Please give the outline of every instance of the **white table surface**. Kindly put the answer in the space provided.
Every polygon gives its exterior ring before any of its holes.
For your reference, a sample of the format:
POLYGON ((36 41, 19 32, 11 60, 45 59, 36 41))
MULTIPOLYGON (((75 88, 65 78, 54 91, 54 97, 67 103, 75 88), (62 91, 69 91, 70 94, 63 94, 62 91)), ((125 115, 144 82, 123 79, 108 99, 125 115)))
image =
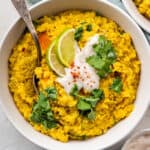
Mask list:
MULTIPOLYGON (((1 108, 1 105, 0 108, 0 150, 41 150, 43 149, 33 144, 22 136, 11 124, 6 117, 1 108)), ((14 18, 16 18, 17 14, 17 13, 11 4, 10 0, 0 0, 1 3, 0 8, 0 40, 1 42, 2 38, 9 27, 13 22, 14 18)), ((150 107, 149 109, 146 113, 145 116, 138 126, 135 130, 134 132, 138 131, 138 130, 146 128, 150 128, 150 107)))

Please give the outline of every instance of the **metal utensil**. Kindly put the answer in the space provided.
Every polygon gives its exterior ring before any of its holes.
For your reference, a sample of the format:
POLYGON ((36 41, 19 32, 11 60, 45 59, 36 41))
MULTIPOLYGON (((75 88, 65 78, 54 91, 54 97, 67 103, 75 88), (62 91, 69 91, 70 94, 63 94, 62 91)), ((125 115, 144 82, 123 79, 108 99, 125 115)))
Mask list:
MULTIPOLYGON (((32 36, 36 46, 37 52, 37 66, 40 66, 41 65, 40 61, 41 63, 41 49, 40 45, 36 31, 32 22, 31 16, 26 4, 25 0, 11 0, 12 2, 19 14, 26 24, 27 27, 32 36)), ((38 94, 39 93, 37 84, 38 80, 36 77, 36 76, 33 72, 33 84, 35 91, 38 94)))

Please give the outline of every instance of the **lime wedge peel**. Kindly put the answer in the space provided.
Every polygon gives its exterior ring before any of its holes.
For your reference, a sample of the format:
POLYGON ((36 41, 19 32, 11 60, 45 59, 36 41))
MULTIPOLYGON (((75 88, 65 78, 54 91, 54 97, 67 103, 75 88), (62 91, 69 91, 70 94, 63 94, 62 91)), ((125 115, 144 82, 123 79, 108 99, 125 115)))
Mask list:
POLYGON ((54 40, 47 50, 46 58, 47 62, 47 63, 52 70, 58 75, 63 77, 65 74, 65 68, 64 70, 65 66, 59 61, 59 59, 57 55, 56 51, 55 47, 56 49, 56 44, 57 40, 54 40))
POLYGON ((73 63, 75 55, 75 44, 76 42, 74 38, 75 29, 67 29, 63 32, 62 32, 56 42, 56 46, 57 54, 61 63, 67 67, 68 67, 73 63))

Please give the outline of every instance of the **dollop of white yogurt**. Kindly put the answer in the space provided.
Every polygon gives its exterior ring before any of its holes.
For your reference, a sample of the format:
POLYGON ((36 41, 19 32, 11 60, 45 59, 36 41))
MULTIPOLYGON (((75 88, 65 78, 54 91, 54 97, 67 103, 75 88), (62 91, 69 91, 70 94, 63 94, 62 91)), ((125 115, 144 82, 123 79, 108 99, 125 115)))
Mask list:
POLYGON ((96 70, 92 67, 86 62, 86 58, 87 58, 95 53, 93 49, 93 45, 98 43, 98 39, 99 35, 97 33, 95 36, 91 37, 89 41, 85 44, 85 46, 81 51, 80 48, 79 49, 78 45, 75 45, 76 52, 75 61, 74 59, 74 64, 69 68, 65 68, 65 73, 67 74, 63 77, 59 77, 57 78, 57 82, 58 82, 63 86, 67 93, 70 93, 71 90, 75 84, 77 85, 79 90, 83 88, 85 90, 89 92, 90 92, 94 89, 95 89, 99 88, 100 80, 99 76, 97 75, 96 70))

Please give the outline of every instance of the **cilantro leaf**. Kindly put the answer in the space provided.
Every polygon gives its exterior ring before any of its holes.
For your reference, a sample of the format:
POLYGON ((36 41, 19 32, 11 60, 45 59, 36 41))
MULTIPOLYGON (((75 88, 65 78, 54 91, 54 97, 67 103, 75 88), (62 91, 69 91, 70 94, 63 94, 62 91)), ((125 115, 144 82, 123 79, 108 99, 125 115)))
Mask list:
POLYGON ((37 102, 33 105, 32 113, 30 117, 31 121, 44 125, 44 127, 49 128, 51 128, 56 127, 57 123, 57 122, 54 117, 52 112, 49 100, 53 100, 57 98, 57 92, 55 88, 48 88, 43 91, 45 92, 40 92, 38 98, 37 102))
POLYGON ((82 26, 80 27, 75 30, 74 38, 77 42, 78 41, 81 39, 83 31, 83 27, 82 26))
POLYGON ((79 90, 76 84, 75 83, 71 90, 70 94, 73 96, 77 96, 79 92, 79 90))
POLYGON ((89 24, 86 26, 86 30, 90 32, 91 30, 92 32, 92 26, 93 25, 89 24))
POLYGON ((76 84, 75 84, 72 89, 70 93, 73 96, 78 99, 77 108, 80 112, 80 114, 88 118, 88 119, 95 118, 94 116, 95 112, 94 110, 98 102, 104 98, 104 94, 102 90, 98 89, 95 89, 92 91, 90 96, 83 96, 79 94, 79 90, 76 84))
POLYGON ((102 90, 100 89, 94 89, 92 92, 93 97, 97 98, 102 99, 104 98, 104 94, 102 90))
POLYGON ((118 93, 120 93, 122 89, 123 85, 122 81, 120 77, 116 77, 113 82, 110 88, 114 91, 118 93))
POLYGON ((105 60, 101 59, 100 57, 96 55, 93 55, 89 57, 85 60, 89 63, 87 64, 89 64, 96 69, 103 69, 104 68, 106 64, 105 60))
POLYGON ((55 100, 57 97, 57 91, 54 87, 50 87, 44 90, 47 92, 47 97, 53 100, 55 100))
POLYGON ((82 98, 90 104, 92 108, 95 108, 97 103, 104 98, 104 94, 102 90, 98 89, 94 89, 91 93, 92 95, 88 97, 84 97, 82 98))
POLYGON ((92 67, 96 69, 98 75, 102 78, 106 77, 111 71, 111 65, 115 62, 116 58, 116 54, 113 46, 111 42, 112 41, 107 40, 104 36, 99 36, 98 43, 93 45, 93 50, 94 50, 96 54, 88 57, 86 60, 88 64, 92 66, 92 67))
POLYGON ((100 99, 99 98, 95 98, 91 96, 89 97, 85 97, 81 98, 81 99, 90 104, 91 108, 93 108, 91 107, 95 108, 97 103, 100 99))
POLYGON ((50 122, 46 121, 43 121, 43 125, 47 128, 52 129, 50 128, 55 128, 57 126, 57 122, 55 120, 50 122))
POLYGON ((91 105, 87 102, 81 99, 80 99, 77 105, 78 110, 87 111, 85 110, 90 110, 91 109, 91 105))
POLYGON ((96 116, 95 110, 94 112, 92 108, 90 112, 90 114, 89 112, 87 116, 89 120, 94 120, 96 116))

